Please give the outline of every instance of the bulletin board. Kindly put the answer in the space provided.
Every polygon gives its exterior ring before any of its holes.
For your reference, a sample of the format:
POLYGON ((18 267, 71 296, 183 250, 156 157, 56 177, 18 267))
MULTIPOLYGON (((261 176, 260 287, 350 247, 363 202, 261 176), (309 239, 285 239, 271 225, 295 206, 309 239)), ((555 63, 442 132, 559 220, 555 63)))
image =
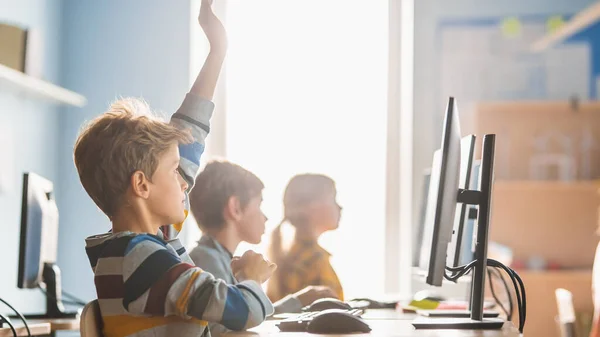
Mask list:
MULTIPOLYGON (((526 16, 441 20, 437 27, 436 38, 440 84, 439 91, 441 102, 446 101, 448 96, 456 96, 459 104, 467 114, 472 103, 479 101, 536 100, 565 100, 575 97, 585 100, 599 98, 600 68, 600 50, 596 44, 600 44, 600 24, 595 25, 568 40, 541 53, 530 52, 531 44, 549 32, 561 26, 570 17, 557 15, 555 16, 526 16)), ((471 116, 460 116, 468 122, 471 116)))

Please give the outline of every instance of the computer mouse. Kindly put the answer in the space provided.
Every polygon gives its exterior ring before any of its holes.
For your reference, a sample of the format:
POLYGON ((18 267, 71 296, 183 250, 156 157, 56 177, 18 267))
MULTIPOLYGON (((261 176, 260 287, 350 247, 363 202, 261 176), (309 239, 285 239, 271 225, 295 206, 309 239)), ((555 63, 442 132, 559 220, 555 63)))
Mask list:
POLYGON ((344 302, 334 298, 323 298, 315 301, 311 304, 305 308, 305 311, 313 312, 317 312, 329 309, 340 309, 349 310, 353 308, 350 305, 344 302))
POLYGON ((371 331, 370 327, 363 319, 358 316, 353 315, 346 311, 338 309, 329 309, 321 312, 313 317, 307 327, 307 332, 319 334, 341 334, 362 332, 363 333, 367 333, 371 331))

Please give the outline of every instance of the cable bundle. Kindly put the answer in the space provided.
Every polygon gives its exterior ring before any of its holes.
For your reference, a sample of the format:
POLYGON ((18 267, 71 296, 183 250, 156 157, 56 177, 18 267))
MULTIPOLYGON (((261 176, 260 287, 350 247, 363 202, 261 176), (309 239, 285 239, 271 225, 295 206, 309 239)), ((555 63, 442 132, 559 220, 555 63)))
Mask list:
MULTIPOLYGON (((512 281, 516 297, 519 316, 519 326, 518 330, 522 335, 526 319, 526 298, 524 285, 521 279, 515 271, 501 263, 492 259, 487 259, 487 266, 492 267, 487 269, 488 278, 490 283, 490 289, 495 300, 507 316, 508 321, 512 319, 513 311, 513 305, 511 293, 507 283, 499 270, 504 271, 512 281), (508 311, 497 297, 492 282, 492 275, 499 277, 503 283, 509 298, 509 309, 508 311)), ((468 264, 457 267, 446 267, 446 270, 451 273, 445 273, 444 277, 450 281, 455 282, 461 277, 472 271, 477 261, 473 261, 468 264)))

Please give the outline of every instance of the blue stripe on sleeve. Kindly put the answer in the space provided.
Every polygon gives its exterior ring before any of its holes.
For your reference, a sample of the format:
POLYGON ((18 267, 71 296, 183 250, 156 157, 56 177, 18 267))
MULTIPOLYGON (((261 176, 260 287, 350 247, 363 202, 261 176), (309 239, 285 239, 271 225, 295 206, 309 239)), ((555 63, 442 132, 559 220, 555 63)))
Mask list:
POLYGON ((249 308, 241 291, 241 290, 234 286, 228 286, 227 297, 225 302, 223 314, 221 322, 224 326, 231 330, 240 331, 245 327, 249 314, 249 308))
POLYGON ((197 165, 199 165, 201 156, 203 153, 205 148, 203 144, 196 142, 188 144, 180 144, 179 147, 180 157, 184 158, 197 165))

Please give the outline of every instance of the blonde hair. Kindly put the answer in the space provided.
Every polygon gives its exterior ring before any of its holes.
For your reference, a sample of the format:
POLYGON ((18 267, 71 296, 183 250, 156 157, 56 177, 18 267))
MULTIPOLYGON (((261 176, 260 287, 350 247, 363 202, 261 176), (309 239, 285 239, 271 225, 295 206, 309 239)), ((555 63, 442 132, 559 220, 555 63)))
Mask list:
POLYGON ((306 225, 306 206, 315 201, 326 196, 333 191, 335 191, 335 183, 333 179, 325 175, 319 174, 300 174, 291 178, 286 187, 283 198, 284 214, 283 218, 276 228, 272 231, 268 255, 270 260, 279 264, 283 263, 284 255, 282 233, 282 225, 287 222, 295 228, 306 225))
POLYGON ((134 98, 126 98, 114 102, 106 112, 92 120, 83 127, 76 141, 74 149, 74 161, 83 187, 99 208, 111 219, 118 210, 121 200, 129 185, 129 181, 133 173, 137 171, 142 171, 150 181, 158 165, 159 157, 171 146, 175 143, 189 143, 193 139, 188 130, 181 130, 152 115, 148 105, 142 100, 134 98))

